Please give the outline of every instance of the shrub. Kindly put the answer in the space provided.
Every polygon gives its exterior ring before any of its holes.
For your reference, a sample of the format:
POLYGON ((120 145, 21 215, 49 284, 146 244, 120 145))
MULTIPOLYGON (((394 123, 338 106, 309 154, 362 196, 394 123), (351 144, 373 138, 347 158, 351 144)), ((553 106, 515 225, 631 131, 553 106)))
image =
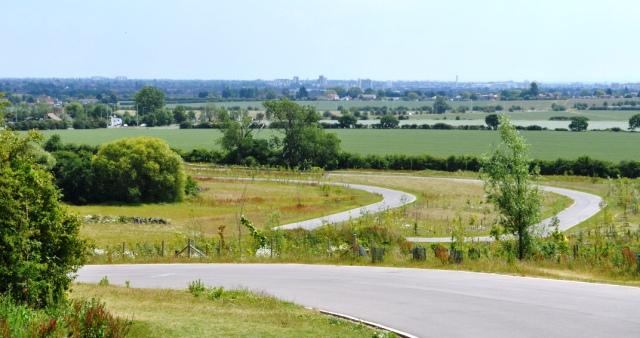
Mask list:
POLYGON ((105 304, 95 299, 88 300, 72 301, 70 313, 65 316, 65 325, 69 332, 67 336, 76 338, 93 337, 100 337, 119 338, 126 337, 131 325, 131 321, 116 317, 107 311, 105 304))
POLYGON ((0 291, 16 300, 38 307, 43 307, 61 301, 72 280, 71 274, 77 270, 85 261, 85 243, 79 239, 80 220, 69 213, 59 200, 59 192, 53 183, 53 175, 36 162, 36 150, 34 145, 41 140, 39 134, 33 133, 22 136, 8 131, 0 132, 0 216, 0 291))
POLYGON ((108 201, 137 202, 171 202, 183 200, 185 193, 186 176, 182 160, 179 155, 172 151, 165 141, 156 138, 144 137, 137 137, 120 140, 101 146, 92 163, 94 169, 95 187, 99 194, 101 200, 108 201))
POLYGON ((206 291, 206 287, 203 282, 199 279, 193 281, 189 283, 188 287, 188 291, 193 295, 197 297, 204 293, 206 291))

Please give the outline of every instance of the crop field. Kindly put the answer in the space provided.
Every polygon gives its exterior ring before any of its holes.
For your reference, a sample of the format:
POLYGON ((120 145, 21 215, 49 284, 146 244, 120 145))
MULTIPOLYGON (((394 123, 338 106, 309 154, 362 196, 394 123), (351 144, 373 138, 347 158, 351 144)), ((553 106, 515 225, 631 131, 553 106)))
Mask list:
MULTIPOLYGON (((502 105, 506 110, 513 105, 522 107, 526 111, 532 110, 537 111, 550 111, 552 103, 564 105, 568 109, 572 109, 575 103, 585 103, 590 106, 593 104, 600 106, 605 102, 610 104, 615 102, 628 100, 630 99, 611 98, 607 99, 601 98, 595 98, 593 99, 542 100, 524 100, 502 101, 490 100, 468 101, 450 101, 449 103, 452 107, 465 106, 489 106, 502 105)), ((361 101, 363 100, 345 101, 329 101, 320 100, 316 101, 295 101, 300 104, 312 106, 320 111, 336 111, 340 107, 348 108, 355 107, 379 107, 386 106, 390 108, 402 107, 406 107, 410 110, 433 104, 433 100, 415 101, 407 101, 401 100, 395 101, 389 100, 361 101)), ((252 101, 232 101, 180 103, 169 103, 167 107, 173 107, 177 105, 182 105, 192 107, 201 107, 207 105, 215 105, 221 107, 239 107, 245 109, 251 108, 257 110, 263 110, 262 100, 254 100, 252 101)), ((119 104, 124 107, 131 106, 133 101, 123 101, 119 104)))
MULTIPOLYGON (((342 147, 345 151, 363 154, 407 154, 411 155, 424 154, 441 157, 452 155, 479 155, 489 152, 498 141, 498 133, 489 131, 428 130, 332 130, 342 141, 342 147)), ((640 133, 586 132, 524 131, 522 133, 531 147, 531 154, 534 158, 551 160, 560 158, 571 159, 586 155, 598 159, 615 161, 640 159, 640 133)), ((219 146, 217 142, 221 135, 220 131, 211 129, 191 130, 147 128, 121 129, 64 130, 42 131, 46 135, 59 134, 64 142, 80 143, 97 145, 120 138, 136 136, 152 136, 164 139, 173 147, 184 150, 199 148, 211 149, 219 146)), ((273 130, 258 131, 258 137, 269 137, 279 133, 273 130)))
MULTIPOLYGON (((514 121, 547 121, 552 117, 563 117, 568 118, 580 116, 587 117, 591 122, 600 121, 622 122, 626 125, 630 117, 640 112, 639 111, 592 110, 585 110, 581 111, 577 110, 557 111, 517 111, 511 112, 507 111, 505 106, 505 111, 499 112, 508 116, 514 121)), ((485 117, 489 114, 481 112, 456 113, 448 112, 443 114, 420 114, 411 116, 410 120, 419 120, 423 119, 436 120, 444 119, 449 121, 458 119, 463 120, 480 120, 484 122, 485 117)))

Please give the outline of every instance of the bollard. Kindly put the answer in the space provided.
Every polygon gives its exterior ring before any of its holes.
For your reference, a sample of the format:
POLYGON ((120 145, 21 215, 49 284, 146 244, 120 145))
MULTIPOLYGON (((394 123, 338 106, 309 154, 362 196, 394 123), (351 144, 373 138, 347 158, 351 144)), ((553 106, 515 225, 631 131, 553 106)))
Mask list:
POLYGON ((426 248, 422 247, 414 247, 412 250, 412 252, 413 260, 420 261, 425 261, 426 259, 426 248))
POLYGON ((455 249, 452 249, 451 251, 450 260, 455 263, 458 264, 462 263, 463 259, 463 252, 455 249))
POLYGON ((375 263, 382 262, 384 258, 384 248, 376 247, 372 247, 371 250, 371 255, 372 263, 375 263))
POLYGON ((640 253, 637 253, 636 256, 636 262, 637 266, 636 269, 639 274, 640 272, 640 253))

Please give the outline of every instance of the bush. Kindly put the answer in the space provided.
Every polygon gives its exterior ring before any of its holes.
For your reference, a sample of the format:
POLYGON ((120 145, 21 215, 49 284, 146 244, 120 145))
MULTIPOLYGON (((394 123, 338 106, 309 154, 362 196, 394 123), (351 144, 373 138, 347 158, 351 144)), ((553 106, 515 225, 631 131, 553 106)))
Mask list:
POLYGON ((100 337, 119 338, 126 337, 131 325, 131 321, 116 317, 107 311, 105 304, 95 299, 89 300, 73 301, 71 305, 71 310, 69 314, 65 316, 64 321, 67 328, 69 337, 100 337))
POLYGON ((1 198, 0 209, 0 291, 18 301, 37 307, 42 307, 59 302, 63 299, 72 279, 71 275, 85 262, 85 243, 79 239, 80 220, 69 213, 59 200, 59 192, 53 183, 53 176, 36 162, 36 151, 34 144, 40 141, 40 134, 32 133, 22 136, 11 132, 0 132, 0 194, 1 198))
POLYGON ((165 141, 157 138, 143 137, 137 137, 118 140, 101 146, 92 163, 94 170, 95 187, 99 194, 99 198, 104 201, 139 202, 170 202, 181 201, 185 195, 186 176, 182 160, 179 155, 172 151, 165 141))

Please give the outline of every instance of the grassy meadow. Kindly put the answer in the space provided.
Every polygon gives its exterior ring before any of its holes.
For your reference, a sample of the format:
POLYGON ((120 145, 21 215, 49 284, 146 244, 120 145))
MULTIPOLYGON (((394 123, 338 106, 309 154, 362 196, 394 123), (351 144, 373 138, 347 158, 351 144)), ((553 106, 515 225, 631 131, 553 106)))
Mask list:
POLYGON ((291 184, 271 182, 248 182, 213 178, 215 172, 206 177, 195 177, 202 191, 196 197, 192 197, 180 203, 127 205, 96 205, 70 206, 71 210, 82 217, 91 215, 108 216, 155 217, 167 220, 170 224, 144 224, 109 222, 86 222, 81 229, 82 236, 89 239, 98 247, 144 242, 157 243, 163 241, 182 244, 189 238, 216 237, 220 227, 225 226, 224 235, 230 239, 235 237, 240 216, 244 215, 260 228, 267 228, 346 210, 379 201, 382 197, 362 191, 333 186, 322 186, 303 184, 291 184))
MULTIPOLYGON (((451 236, 452 224, 460 221, 465 227, 465 231, 468 236, 488 235, 493 225, 497 223, 497 212, 493 206, 486 202, 482 184, 466 183, 435 178, 427 178, 419 180, 410 177, 368 176, 343 176, 337 175, 330 178, 335 181, 381 186, 400 190, 412 193, 418 197, 417 201, 409 206, 396 211, 394 217, 388 219, 389 223, 405 236, 438 237, 446 237, 451 236)), ((551 217, 568 206, 573 202, 568 198, 560 195, 544 192, 543 197, 543 203, 541 213, 542 218, 551 217)))
POLYGON ((281 301, 269 296, 257 294, 242 290, 225 290, 217 299, 211 299, 205 295, 196 297, 187 291, 159 289, 141 289, 83 284, 75 284, 71 293, 71 298, 98 298, 106 304, 109 311, 123 318, 127 318, 133 320, 128 337, 134 338, 147 337, 297 337, 394 337, 385 332, 379 331, 363 325, 350 322, 319 313, 288 302, 281 301))
MULTIPOLYGON (((479 155, 489 152, 499 139, 497 132, 487 131, 443 130, 382 130, 365 129, 361 130, 329 130, 338 135, 343 149, 348 152, 363 154, 405 154, 409 155, 426 154, 439 157, 454 155, 479 155)), ((531 147, 531 154, 533 158, 551 160, 560 158, 571 159, 586 155, 596 159, 615 161, 640 159, 640 148, 636 146, 640 141, 640 133, 588 132, 522 131, 522 133, 531 147)), ((219 147, 217 141, 221 136, 220 130, 204 129, 191 129, 187 130, 159 128, 124 128, 120 129, 64 130, 42 131, 46 135, 59 134, 64 142, 81 143, 97 145, 120 138, 138 136, 150 136, 162 138, 175 148, 186 150, 197 148, 211 149, 219 147)), ((280 132, 272 130, 264 130, 257 133, 258 137, 268 138, 280 132)))

